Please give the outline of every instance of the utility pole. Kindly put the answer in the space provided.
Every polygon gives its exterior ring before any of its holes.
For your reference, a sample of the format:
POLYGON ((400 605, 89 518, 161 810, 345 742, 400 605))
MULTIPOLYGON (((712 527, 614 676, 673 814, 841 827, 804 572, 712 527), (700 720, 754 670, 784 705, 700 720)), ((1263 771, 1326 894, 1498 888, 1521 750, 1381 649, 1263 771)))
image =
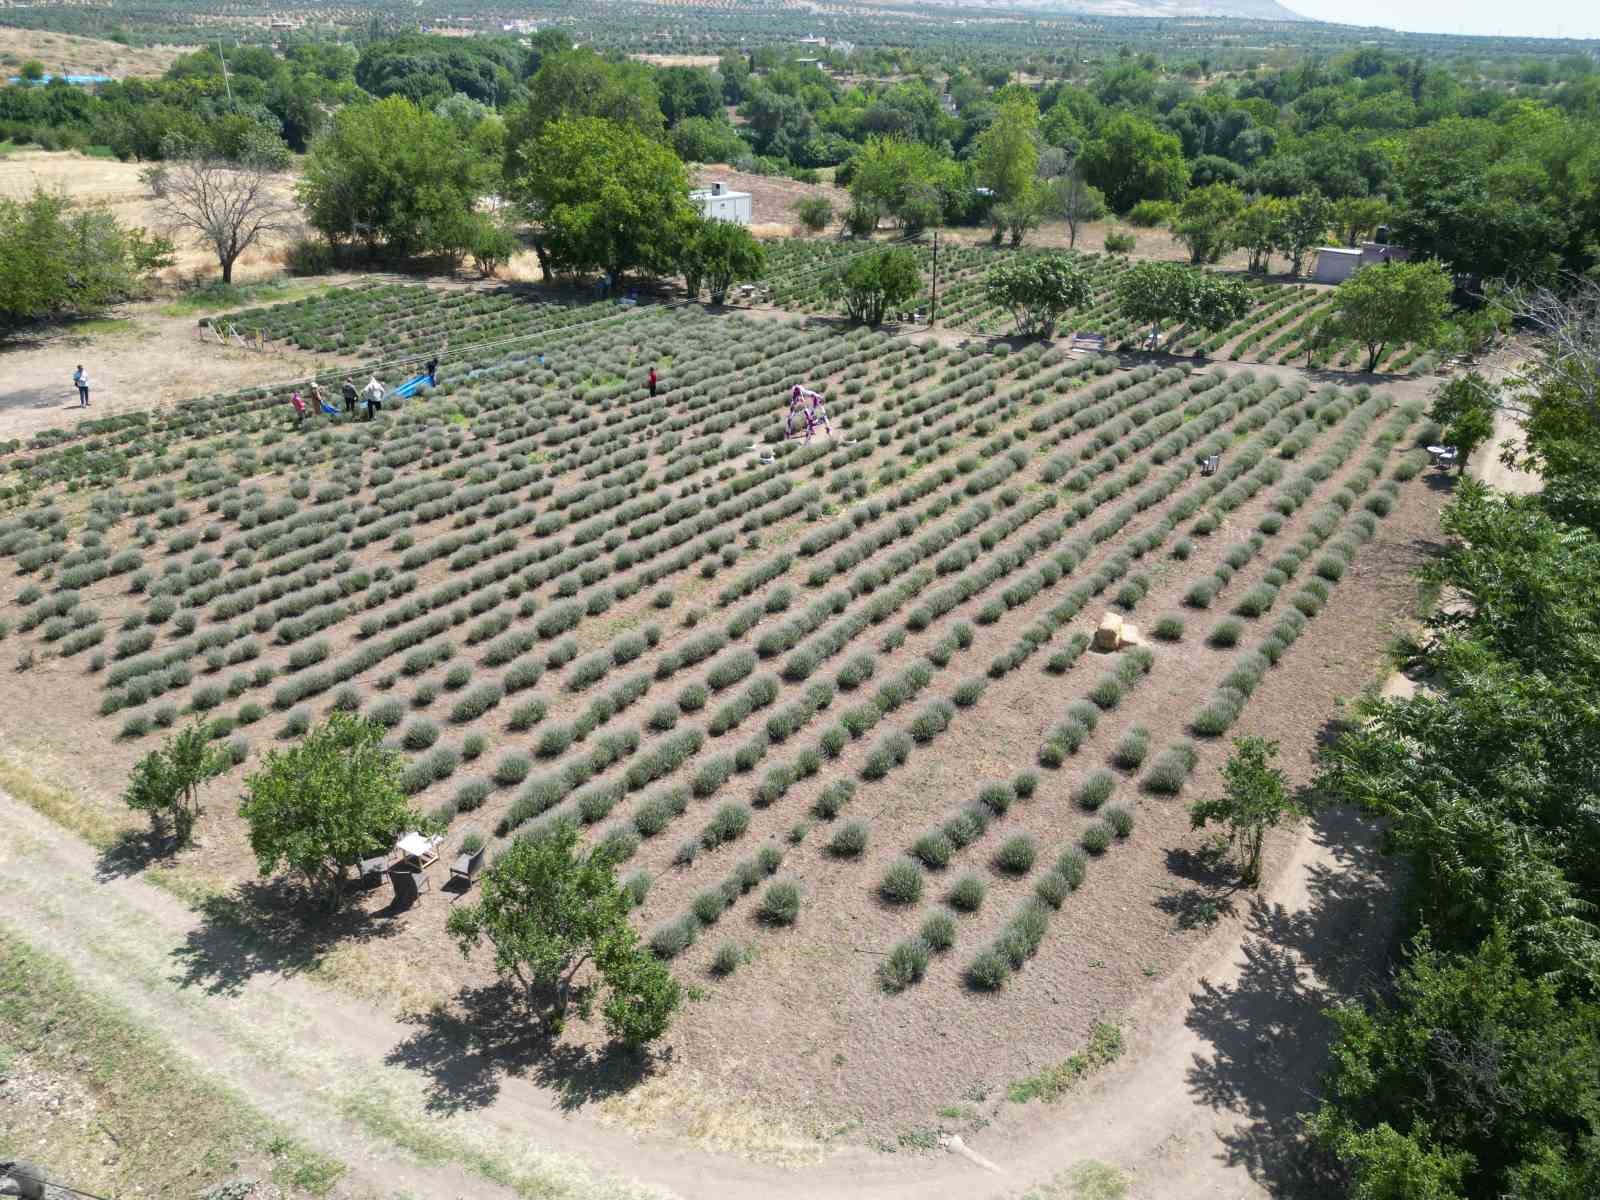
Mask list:
POLYGON ((939 231, 935 229, 933 235, 933 259, 932 294, 930 306, 930 314, 929 327, 932 328, 937 322, 937 293, 939 238, 939 231))
POLYGON ((218 41, 219 59, 221 64, 225 82, 225 87, 230 107, 232 107, 231 86, 226 65, 223 42, 220 36, 218 41))

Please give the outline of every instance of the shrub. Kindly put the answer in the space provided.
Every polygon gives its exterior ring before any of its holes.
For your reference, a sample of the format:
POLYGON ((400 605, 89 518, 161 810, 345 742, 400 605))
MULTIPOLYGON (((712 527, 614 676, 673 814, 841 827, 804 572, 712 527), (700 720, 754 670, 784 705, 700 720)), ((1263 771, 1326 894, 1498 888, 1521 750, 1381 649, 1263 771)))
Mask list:
POLYGON ((522 782, 528 775, 531 770, 531 761, 524 755, 513 753, 502 758, 493 771, 492 778, 499 786, 511 786, 522 782))
POLYGON ((1058 910, 1073 889, 1066 878, 1057 871, 1052 870, 1039 878, 1035 883, 1034 894, 1041 903, 1058 910))
POLYGON ((1012 788, 1017 798, 1022 799, 1032 798, 1037 789, 1039 778, 1035 772, 1025 770, 1017 774, 1012 781, 1012 788))
POLYGON ((1008 811, 1015 798, 1015 794, 1010 784, 1005 782, 986 784, 980 789, 977 800, 997 816, 1002 816, 1008 811))
POLYGON ((976 912, 982 905, 986 892, 986 886, 980 877, 969 874, 958 880, 949 893, 948 900, 951 906, 959 911, 967 913, 976 912))
POLYGON ((1001 871, 1012 876, 1020 876, 1032 869, 1037 857, 1037 848, 1032 838, 1026 834, 1018 834, 1004 841, 995 857, 995 865, 1001 871))
POLYGON ((923 888, 923 875, 916 862, 910 859, 902 858, 891 865, 879 884, 879 894, 886 901, 897 904, 911 904, 920 900, 923 888))
POLYGON ((701 925, 710 926, 717 921, 728 906, 728 901, 720 888, 712 888, 698 894, 691 903, 691 910, 701 925))
POLYGON ((1165 749, 1153 762, 1143 778, 1143 787, 1152 793, 1173 795, 1179 793, 1198 760, 1198 753, 1193 744, 1186 741, 1179 741, 1165 749))
POLYGON ((895 945, 878 970, 880 984, 884 990, 893 993, 900 992, 922 978, 925 972, 930 953, 929 945, 919 937, 905 940, 895 945))
POLYGON ((1103 819, 1118 838, 1125 838, 1131 834, 1134 826, 1134 813, 1123 805, 1113 805, 1104 810, 1103 819))
POLYGON ((1113 835, 1110 827, 1102 822, 1096 822, 1085 830, 1080 839, 1083 849, 1092 854, 1097 855, 1103 853, 1110 844, 1113 835))
POLYGON ((1115 675, 1108 673, 1100 677, 1089 691, 1088 696, 1093 703, 1103 710, 1110 710, 1118 705, 1123 695, 1123 685, 1115 675))
POLYGON ((1230 618, 1218 623, 1207 637, 1208 644, 1216 648, 1228 648, 1236 645, 1243 633, 1243 622, 1230 618))
POLYGON ((719 944, 713 955, 710 965, 711 972, 718 977, 725 977, 732 974, 744 961, 744 953, 738 944, 730 939, 719 944))
POLYGON ((1318 561, 1316 568, 1316 574, 1328 582, 1337 582, 1341 579, 1346 567, 1344 560, 1338 556, 1329 554, 1323 557, 1318 561))
POLYGON ((800 909, 801 897, 798 885, 787 881, 778 881, 768 886, 757 909, 757 916, 765 924, 784 927, 793 925, 800 909))
POLYGON ((856 786, 852 780, 844 779, 831 782, 823 789, 814 805, 813 811, 821 818, 832 819, 848 804, 854 794, 856 786))
POLYGON ((1184 595, 1184 604, 1194 608, 1207 608, 1215 598, 1218 588, 1215 579, 1207 578, 1195 582, 1184 595))
POLYGON ((969 964, 966 971, 966 979, 969 985, 976 990, 987 991, 996 991, 1002 987, 1010 972, 1009 962, 998 950, 990 949, 980 952, 969 964))
POLYGON ((936 912, 928 916, 921 927, 920 936, 930 949, 936 952, 946 951, 953 946, 956 935, 955 923, 948 913, 936 912))
POLYGON ((677 701, 679 707, 685 714, 696 712, 702 709, 706 703, 708 697, 707 688, 697 683, 686 686, 679 694, 677 701))
POLYGON ((974 678, 963 681, 956 686, 952 693, 952 699, 957 706, 964 708, 969 708, 976 704, 986 686, 986 682, 981 679, 974 678))
POLYGON ((1153 634, 1158 640, 1170 642, 1180 641, 1184 635, 1185 627, 1184 621, 1180 618, 1175 616, 1166 616, 1158 620, 1152 630, 1153 634))
POLYGON ((750 810, 742 804, 728 803, 720 807, 702 832, 700 843, 709 850, 733 840, 742 835, 748 828, 751 817, 750 810))
POLYGON ((911 853, 926 866, 932 869, 941 869, 948 865, 953 853, 953 848, 947 836, 939 831, 932 831, 919 837, 912 847, 911 853))
POLYGON ((698 920, 691 914, 686 914, 679 918, 657 927, 650 935, 648 943, 653 953, 661 959, 670 960, 691 946, 697 938, 699 929, 698 920))
POLYGON ((826 845, 827 852, 833 856, 846 858, 859 856, 866 848, 868 837, 867 825, 859 821, 851 821, 840 827, 826 845))
POLYGON ((1096 811, 1111 795, 1115 788, 1116 778, 1111 772, 1102 769, 1092 772, 1079 786, 1075 798, 1080 807, 1088 811, 1096 811))
POLYGON ((419 719, 407 727, 402 738, 402 744, 406 750, 417 751, 427 749, 434 745, 439 736, 438 727, 432 722, 425 719, 419 719))
POLYGON ((1136 725, 1128 730, 1119 741, 1112 754, 1112 760, 1117 767, 1128 770, 1136 769, 1143 764, 1148 752, 1150 735, 1145 727, 1136 725))

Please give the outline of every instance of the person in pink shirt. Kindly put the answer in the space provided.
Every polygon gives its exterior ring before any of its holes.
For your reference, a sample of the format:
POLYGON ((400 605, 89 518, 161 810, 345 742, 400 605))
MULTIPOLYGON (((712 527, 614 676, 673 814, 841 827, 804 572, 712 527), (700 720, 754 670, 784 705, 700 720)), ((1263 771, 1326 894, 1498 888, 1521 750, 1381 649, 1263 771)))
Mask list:
POLYGON ((297 422, 297 426, 302 424, 307 410, 306 404, 299 390, 297 388, 291 395, 290 402, 296 414, 297 422))

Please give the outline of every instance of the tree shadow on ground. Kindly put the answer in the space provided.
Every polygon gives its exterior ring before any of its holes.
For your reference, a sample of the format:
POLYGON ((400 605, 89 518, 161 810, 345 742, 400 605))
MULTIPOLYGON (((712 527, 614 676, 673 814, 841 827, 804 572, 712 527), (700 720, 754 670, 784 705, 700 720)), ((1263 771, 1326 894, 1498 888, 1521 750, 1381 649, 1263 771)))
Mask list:
POLYGON ((1323 1197, 1336 1191, 1330 1162, 1306 1141, 1301 1115, 1316 1108, 1319 1076, 1325 1068, 1332 1028, 1322 1015, 1328 1004, 1363 991, 1377 982, 1394 944, 1398 924, 1392 889, 1373 826, 1348 809, 1324 809, 1312 819, 1312 838, 1334 856, 1332 865, 1312 864, 1303 878, 1308 897, 1303 909, 1254 900, 1249 907, 1239 979, 1231 984, 1202 981, 1185 1022, 1209 1044, 1206 1052, 1196 1055, 1187 1076, 1190 1090, 1200 1102, 1239 1119, 1219 1136, 1221 1156, 1281 1197, 1323 1197))
POLYGON ((406 911, 392 900, 388 906, 374 910, 361 903, 361 896, 346 896, 340 909, 329 913, 323 900, 303 887, 281 879, 242 882, 225 893, 204 897, 195 906, 203 919, 172 952, 178 970, 172 980, 181 987, 199 987, 212 994, 235 995, 258 974, 292 975, 318 967, 330 951, 386 939, 400 931, 399 921, 391 919, 406 911))
POLYGON ((104 849, 96 862, 95 875, 97 882, 103 883, 139 874, 158 861, 171 858, 177 851, 176 837, 168 832, 136 827, 123 829, 111 844, 104 849))
POLYGON ((430 1111, 447 1114, 487 1107, 495 1101, 506 1078, 523 1078, 555 1091, 561 1111, 573 1113, 587 1105, 630 1090, 654 1072, 658 1058, 648 1051, 632 1051, 615 1042, 596 1048, 570 1044, 544 1024, 515 988, 498 983, 486 986, 463 988, 451 1010, 438 1008, 406 1018, 417 1030, 390 1051, 385 1062, 423 1072, 431 1078, 426 1104, 430 1111))
POLYGON ((1184 885, 1164 888, 1155 902, 1156 908, 1173 919, 1175 930, 1208 929, 1223 918, 1236 914, 1236 896, 1242 890, 1235 871, 1227 862, 1225 848, 1214 842, 1199 851, 1183 848, 1169 849, 1166 854, 1166 866, 1169 874, 1185 881, 1184 885))

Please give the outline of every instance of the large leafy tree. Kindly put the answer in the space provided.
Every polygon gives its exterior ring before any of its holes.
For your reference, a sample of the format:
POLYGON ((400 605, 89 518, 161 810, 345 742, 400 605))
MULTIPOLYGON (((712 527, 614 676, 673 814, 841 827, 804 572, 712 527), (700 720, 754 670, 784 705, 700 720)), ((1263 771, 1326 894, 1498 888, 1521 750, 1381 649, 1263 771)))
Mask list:
POLYGON ((928 146, 895 138, 873 137, 854 159, 850 191, 856 205, 892 216, 909 235, 932 221, 937 224, 938 217, 950 199, 950 192, 962 189, 963 184, 961 168, 928 146))
POLYGON ((342 108, 312 145, 297 192, 310 224, 335 246, 357 240, 374 253, 381 247, 398 256, 446 247, 472 211, 483 172, 470 144, 461 138, 454 123, 397 95, 383 100, 342 108))
MULTIPOLYGON (((511 98, 516 84, 516 72, 525 54, 510 38, 455 38, 413 33, 368 44, 355 67, 355 79, 365 92, 378 97, 401 96, 427 107, 452 94, 461 93, 491 105, 511 98)), ((229 68, 237 70, 238 65, 230 55, 229 68)))
POLYGON ((1326 1099, 1310 1125, 1318 1140, 1338 1157, 1353 1176, 1355 1196, 1456 1200, 1460 1197, 1548 1197, 1565 1200, 1596 1195, 1600 1185, 1600 1007, 1589 1001, 1569 1003, 1550 980, 1531 978, 1518 968, 1508 932, 1499 928, 1480 946, 1464 953, 1441 953, 1423 939, 1414 944, 1391 997, 1337 1007, 1332 1014, 1337 1034, 1326 1099))
POLYGON ((630 127, 593 116, 559 120, 547 125, 533 142, 515 148, 514 158, 508 154, 508 191, 535 215, 541 227, 541 240, 554 268, 570 270, 606 269, 615 276, 641 269, 657 273, 671 272, 696 216, 687 199, 688 183, 683 165, 668 147, 630 127))
POLYGON ((1290 258, 1290 275, 1301 275, 1307 252, 1324 241, 1333 216, 1332 203, 1318 192, 1313 191, 1285 200, 1278 210, 1279 222, 1275 238, 1275 248, 1290 258))
POLYGON ((322 893, 330 907, 337 907, 352 863, 392 845, 397 835, 418 819, 403 795, 401 754, 383 745, 384 730, 376 723, 338 713, 311 730, 301 742, 285 750, 270 750, 259 769, 247 778, 240 812, 249 829, 249 842, 263 876, 286 868, 301 875, 313 891, 322 893))
POLYGON ((587 852, 578 849, 576 828, 561 822, 540 837, 515 840, 482 876, 480 900, 453 909, 446 925, 465 956, 485 938, 492 944, 497 972, 518 984, 529 1007, 545 1007, 547 1024, 559 1030, 570 1011, 586 1017, 600 988, 607 993, 602 1010, 611 1033, 635 1047, 662 1035, 679 1002, 679 988, 666 969, 641 946, 628 920, 629 900, 615 878, 614 863, 602 850, 587 852), (597 983, 584 982, 585 967, 593 969, 597 983))
POLYGON ((1282 226, 1284 202, 1276 197, 1262 196, 1248 204, 1235 220, 1233 235, 1239 245, 1248 251, 1250 256, 1248 268, 1252 273, 1265 273, 1269 268, 1272 253, 1277 249, 1282 226))
POLYGON ((1024 258, 1014 257, 990 270, 985 279, 985 290, 991 302, 1009 308, 1016 319, 1018 332, 1052 337, 1056 324, 1067 311, 1085 305, 1093 294, 1093 286, 1086 272, 1071 258, 1057 253, 1024 258))
POLYGON ((1134 322, 1151 324, 1153 344, 1157 339, 1164 322, 1171 320, 1181 321, 1206 329, 1220 328, 1243 316, 1251 304, 1249 288, 1239 280, 1216 275, 1180 263, 1148 261, 1135 264, 1116 278, 1116 289, 1123 312, 1134 322))
POLYGON ((694 223, 684 237, 680 265, 690 296, 699 296, 702 286, 708 291, 712 305, 722 305, 730 288, 736 280, 752 281, 760 278, 765 264, 765 251, 745 227, 728 221, 702 219, 694 223))
POLYGON ((1125 213, 1141 200, 1178 200, 1187 186, 1188 170, 1178 138, 1136 114, 1124 112, 1107 119, 1098 135, 1085 144, 1080 161, 1088 181, 1101 190, 1114 211, 1125 213))
POLYGON ((1236 188, 1227 183, 1215 183, 1191 191, 1185 196, 1173 225, 1175 235, 1189 248, 1193 264, 1215 263, 1238 243, 1235 223, 1245 207, 1244 195, 1236 188))
POLYGON ((1394 262, 1363 268, 1337 288, 1332 322, 1336 333, 1367 346, 1367 371, 1374 371, 1389 346, 1405 342, 1425 343, 1435 336, 1446 314, 1453 285, 1452 277, 1434 260, 1399 263, 1394 262))
POLYGON ((74 208, 64 197, 38 191, 25 201, 0 198, 0 334, 41 318, 93 313, 136 292, 152 270, 170 264, 172 245, 164 239, 150 238, 143 229, 127 229, 105 210, 74 208))
POLYGON ((882 323, 887 312, 911 300, 920 292, 922 284, 917 257, 909 248, 883 248, 863 254, 831 278, 826 286, 831 298, 842 299, 849 315, 854 319, 874 326, 882 323))
MULTIPOLYGON (((1544 477, 1543 493, 1507 498, 1467 479, 1442 519, 1446 550, 1422 572, 1426 581, 1460 600, 1434 616, 1420 653, 1431 687, 1411 699, 1362 701, 1353 721, 1323 755, 1317 789, 1383 820, 1385 848, 1405 861, 1410 921, 1428 934, 1411 945, 1395 986, 1362 1006, 1337 1010, 1333 1066, 1312 1131, 1349 1172, 1356 1195, 1491 1200, 1510 1197, 1588 1198, 1600 1187, 1600 930, 1595 918, 1600 892, 1600 725, 1593 698, 1600 683, 1600 509, 1592 502, 1600 426, 1582 415, 1600 385, 1600 356, 1584 307, 1564 305, 1537 326, 1545 337, 1532 369, 1512 387, 1532 444, 1549 444, 1524 456, 1544 477)), ((1479 397, 1467 394, 1451 407, 1477 406, 1479 397)))
POLYGON ((656 139, 662 138, 665 124, 660 101, 656 73, 643 63, 607 60, 587 47, 545 54, 536 73, 527 82, 527 98, 507 113, 508 144, 513 147, 529 145, 553 122, 584 117, 602 118, 656 139))
POLYGON ((978 184, 991 189, 997 203, 1003 204, 1025 199, 1033 185, 1040 157, 1037 109, 1030 103, 1017 101, 1002 105, 989 125, 974 141, 971 155, 978 184))

